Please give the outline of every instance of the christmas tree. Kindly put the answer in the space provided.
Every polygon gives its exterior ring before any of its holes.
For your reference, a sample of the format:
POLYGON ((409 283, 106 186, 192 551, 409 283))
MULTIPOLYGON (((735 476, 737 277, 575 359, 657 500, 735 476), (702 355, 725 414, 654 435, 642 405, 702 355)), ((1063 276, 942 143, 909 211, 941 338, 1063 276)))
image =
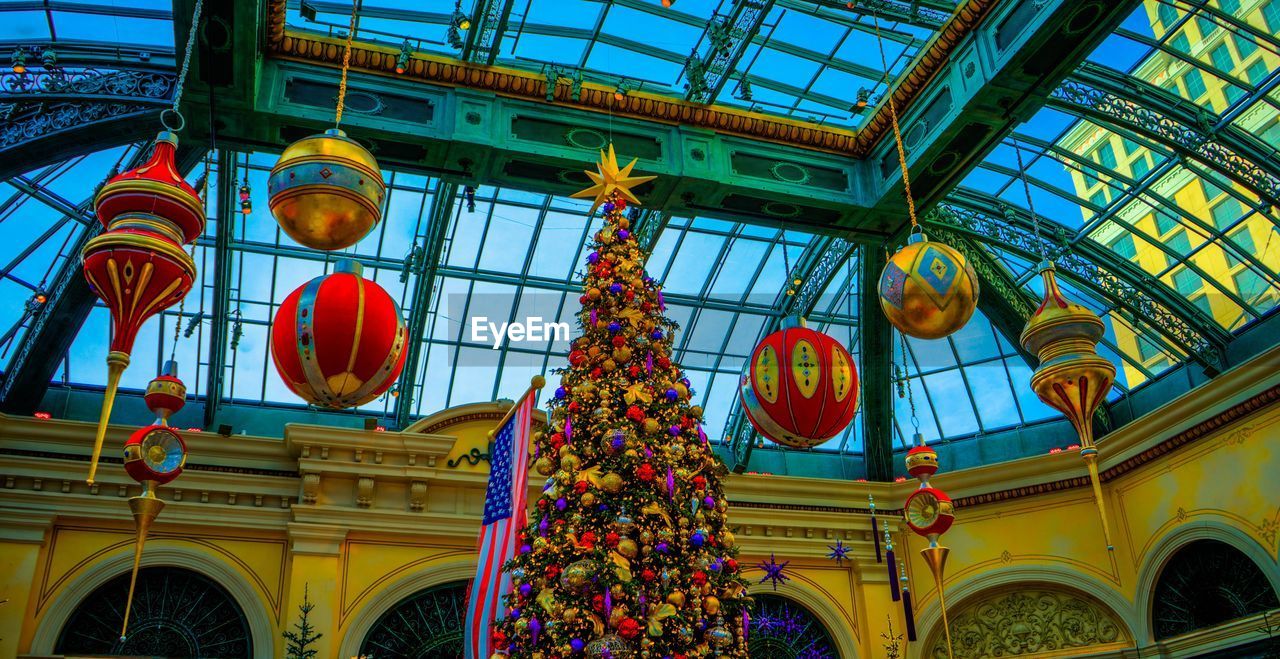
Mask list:
POLYGON ((309 647, 324 634, 315 633, 315 629, 309 622, 309 614, 316 607, 309 599, 309 584, 304 584, 304 600, 299 606, 300 613, 298 622, 293 625, 298 631, 287 630, 282 634, 286 640, 286 659, 310 659, 316 656, 318 651, 309 647))
POLYGON ((494 624, 494 639, 498 654, 539 659, 587 657, 677 659, 718 656, 746 657, 745 582, 740 578, 734 537, 728 530, 722 480, 727 472, 709 445, 700 425, 702 410, 692 404, 689 382, 671 358, 675 324, 666 317, 660 284, 644 273, 644 256, 625 215, 629 203, 638 203, 629 188, 654 178, 630 176, 634 161, 620 170, 612 145, 595 172, 586 172, 597 185, 574 196, 595 197, 592 212, 603 206, 605 224, 591 242, 578 321, 581 333, 572 343, 569 360, 551 404, 549 427, 535 438, 535 471, 549 477, 522 533, 520 553, 506 565, 514 580, 505 618, 494 624))

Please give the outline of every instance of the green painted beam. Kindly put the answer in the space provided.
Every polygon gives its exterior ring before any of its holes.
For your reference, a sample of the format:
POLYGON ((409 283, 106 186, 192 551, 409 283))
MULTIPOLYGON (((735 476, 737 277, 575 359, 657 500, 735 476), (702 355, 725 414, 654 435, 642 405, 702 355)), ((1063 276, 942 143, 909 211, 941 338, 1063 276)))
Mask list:
POLYGON ((493 65, 498 57, 511 13, 514 0, 483 0, 478 2, 472 17, 472 29, 468 31, 462 52, 461 59, 468 61, 482 62, 488 65, 493 65))
MULTIPOLYGON (((1046 103, 1049 95, 1140 3, 1136 0, 1047 0, 1040 2, 997 2, 976 29, 971 31, 907 109, 898 108, 914 200, 921 215, 940 200, 1013 129, 1046 103)), ((893 135, 889 132, 860 166, 871 193, 869 216, 858 224, 890 235, 901 231, 909 224, 903 205, 903 187, 893 135)))
POLYGON ((695 52, 686 63, 684 74, 686 81, 686 100, 702 103, 714 102, 728 83, 749 46, 755 38, 773 6, 774 0, 734 0, 728 15, 709 21, 701 41, 704 45, 700 52, 695 52))
POLYGON ((216 154, 217 164, 215 190, 218 197, 213 256, 213 305, 211 313, 209 348, 209 360, 205 390, 207 401, 203 411, 203 424, 206 429, 212 428, 217 423, 219 407, 223 401, 227 376, 229 340, 229 316, 232 279, 232 252, 230 245, 234 232, 234 226, 239 219, 236 179, 236 155, 225 149, 219 149, 216 154))
MULTIPOLYGON (((894 477, 893 454, 893 422, 892 381, 893 363, 892 327, 880 308, 879 296, 864 294, 859 296, 860 341, 858 358, 861 384, 861 410, 866 478, 870 481, 892 481, 894 477)), ((879 270, 863 260, 859 269, 861 291, 873 291, 878 289, 879 270)))
POLYGON ((407 328, 409 338, 405 365, 396 387, 399 394, 396 399, 394 413, 396 427, 403 429, 408 426, 412 413, 422 348, 434 286, 443 254, 443 249, 457 198, 458 184, 443 182, 436 191, 429 214, 425 234, 422 238, 421 267, 410 265, 417 270, 412 292, 407 328))

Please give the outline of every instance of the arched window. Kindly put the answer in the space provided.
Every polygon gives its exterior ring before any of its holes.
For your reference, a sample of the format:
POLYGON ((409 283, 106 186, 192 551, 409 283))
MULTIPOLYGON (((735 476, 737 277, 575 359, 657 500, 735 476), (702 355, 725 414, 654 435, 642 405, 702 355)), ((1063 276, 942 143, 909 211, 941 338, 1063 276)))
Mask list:
POLYGON ((424 590, 401 601, 381 615, 365 637, 360 650, 361 656, 382 657, 398 657, 416 659, 453 659, 463 656, 464 621, 467 604, 467 582, 456 582, 424 590))
POLYGON ((123 612, 129 586, 129 572, 119 575, 96 589, 78 605, 62 629, 55 647, 55 654, 106 656, 117 655, 159 657, 248 658, 252 656, 252 638, 244 612, 224 587, 201 574, 183 568, 164 566, 143 568, 138 575, 127 638, 120 640, 123 612))
POLYGON ((753 595, 757 606, 752 614, 748 642, 750 656, 754 659, 839 659, 840 655, 832 638, 822 623, 805 607, 787 598, 770 594, 753 595))
POLYGON ((1277 595, 1258 566, 1240 550, 1221 541, 1204 539, 1191 542, 1177 550, 1163 568, 1155 587, 1152 611, 1152 624, 1156 640, 1179 635, 1278 607, 1277 595))

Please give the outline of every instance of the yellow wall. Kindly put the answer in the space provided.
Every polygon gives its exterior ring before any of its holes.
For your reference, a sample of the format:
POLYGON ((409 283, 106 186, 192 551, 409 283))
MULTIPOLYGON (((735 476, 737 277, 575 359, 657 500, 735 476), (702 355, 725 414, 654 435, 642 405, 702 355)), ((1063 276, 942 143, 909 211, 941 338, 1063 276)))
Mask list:
MULTIPOLYGON (((181 564, 206 574, 228 588, 250 618, 259 656, 278 656, 284 651, 280 631, 295 621, 304 583, 309 586, 321 657, 351 657, 378 615, 418 590, 471 577, 485 465, 449 467, 447 461, 483 445, 504 406, 485 404, 456 408, 421 422, 404 433, 378 433, 305 426, 289 427, 285 440, 188 434, 191 468, 161 495, 169 502, 147 547, 146 565, 181 564)), ((1279 586, 1276 539, 1280 515, 1280 484, 1267 477, 1280 466, 1280 404, 1240 406, 1280 385, 1278 349, 1108 436, 1101 444, 1104 471, 1137 460, 1142 464, 1112 476, 1104 487, 1117 542, 1113 554, 1105 550, 1089 490, 1079 485, 1054 491, 1053 483, 1083 476, 1083 466, 1074 452, 1046 455, 938 476, 934 483, 964 503, 957 524, 942 540, 952 550, 945 589, 954 612, 993 592, 1037 588, 1077 597, 1124 624, 1117 642, 1094 649, 1106 656, 1123 656, 1123 649, 1141 645, 1144 656, 1176 656, 1234 641, 1257 626, 1202 634, 1155 645, 1148 626, 1148 599, 1159 567, 1178 545, 1198 537, 1221 538, 1248 553, 1279 586), (1198 434, 1181 448, 1145 459, 1185 431, 1198 434)), ((48 655, 65 618, 92 588, 128 569, 132 538, 125 497, 137 493, 117 464, 106 464, 96 493, 82 481, 92 426, 74 422, 0 417, 0 600, 0 656, 48 655), (15 453, 37 445, 40 455, 15 453)), ((728 485, 747 578, 759 580, 756 564, 771 553, 789 563, 790 580, 777 590, 811 609, 828 627, 845 657, 882 657, 886 615, 902 630, 901 610, 890 601, 885 565, 875 563, 865 497, 873 492, 882 510, 900 507, 912 483, 876 484, 769 476, 733 476, 728 485), (854 562, 840 567, 825 557, 836 538, 853 548, 854 562)), ((920 657, 939 620, 938 596, 917 553, 924 541, 903 535, 898 518, 882 514, 879 522, 890 527, 915 587, 920 639, 904 656, 920 657)), ((127 429, 114 427, 107 441, 118 446, 127 429)))

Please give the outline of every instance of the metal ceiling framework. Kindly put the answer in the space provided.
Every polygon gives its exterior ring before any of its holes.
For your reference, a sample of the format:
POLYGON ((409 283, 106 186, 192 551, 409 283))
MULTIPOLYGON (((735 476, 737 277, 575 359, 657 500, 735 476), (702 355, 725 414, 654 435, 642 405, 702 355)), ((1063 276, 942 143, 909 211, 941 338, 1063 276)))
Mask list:
MULTIPOLYGON (((1066 227, 1050 225, 1054 239, 1037 239, 1027 212, 990 195, 957 189, 924 220, 930 231, 970 255, 987 291, 999 291, 999 300, 984 302, 984 310, 1007 338, 1032 304, 1021 285, 983 245, 1004 248, 1033 261, 1047 248, 1069 280, 1112 304, 1132 320, 1159 333, 1169 346, 1211 368, 1224 367, 1223 354, 1232 336, 1162 282, 1081 235, 1065 241, 1066 227)), ((13 72, 0 73, 0 102, 19 107, 0 118, 0 153, 10 168, 0 168, 0 176, 11 177, 17 168, 31 169, 30 153, 42 152, 48 161, 86 148, 85 136, 131 139, 105 126, 149 124, 137 119, 154 113, 172 93, 173 55, 142 55, 99 46, 70 47, 58 46, 61 73, 52 70, 27 76, 31 82, 12 82, 13 72), (50 110, 63 107, 118 108, 114 110, 50 110)), ((1049 96, 1048 104, 1123 131, 1130 131, 1240 182, 1274 205, 1280 192, 1276 154, 1230 123, 1235 113, 1272 91, 1280 78, 1276 71, 1219 118, 1192 112, 1181 98, 1113 69, 1085 63, 1049 96)), ((886 442, 867 442, 867 469, 878 479, 887 475, 892 416, 888 385, 892 376, 892 335, 872 294, 877 274, 864 257, 860 263, 863 379, 886 383, 884 392, 864 390, 865 438, 884 437, 886 442)), ((53 303, 26 335, 0 395, 6 410, 34 408, 40 397, 16 399, 8 395, 18 383, 31 394, 48 388, 30 355, 64 353, 93 301, 68 291, 80 279, 77 264, 70 260, 53 285, 53 303)), ((705 89, 690 88, 686 98, 703 102, 713 101, 729 82, 748 45, 759 41, 759 30, 774 0, 735 0, 732 12, 707 26, 705 51, 689 58, 706 75, 705 89)), ((441 251, 458 185, 445 182, 433 200, 420 262, 376 260, 378 267, 418 269, 408 327, 422 335, 436 278, 457 273, 441 262, 441 251)), ((849 257, 859 249, 856 236, 816 238, 800 258, 794 272, 804 282, 793 297, 781 292, 769 315, 773 326, 788 313, 807 314, 849 257)), ((226 151, 219 153, 219 190, 223 191, 217 239, 215 329, 208 391, 215 404, 206 407, 206 424, 214 419, 226 357, 225 327, 230 283, 225 253, 229 252, 234 167, 223 167, 226 151)), ((471 62, 494 63, 512 10, 513 0, 485 0, 476 7, 476 29, 470 30, 462 55, 471 62)), ((413 341, 394 416, 398 426, 409 422, 421 342, 413 341)), ((748 425, 737 410, 730 416, 730 448, 744 469, 754 442, 748 425)), ((918 5, 881 0, 875 10, 883 15, 919 25, 932 19, 918 5), (911 12, 894 18, 894 9, 911 12)), ((649 209, 638 219, 636 232, 651 243, 670 219, 670 214, 649 209)), ((63 205, 37 182, 14 177, 11 182, 43 202, 63 205)), ((1259 31, 1202 3, 1196 7, 1245 32, 1259 31)), ((779 5, 796 8, 806 4, 843 12, 842 3, 777 0, 779 5)), ((696 296, 674 302, 713 308, 733 309, 696 296)), ((286 253, 272 246, 237 243, 237 250, 286 253)), ((645 45, 627 42, 624 47, 675 61, 645 45)), ((522 29, 560 34, 569 29, 534 25, 522 29)), ((539 281, 539 286, 572 291, 572 286, 539 281)), ((80 207, 79 220, 98 226, 80 207)), ((648 9, 650 5, 634 0, 618 2, 648 9)), ((1055 147, 1040 145, 1046 152, 1067 155, 1055 147)), ((777 84, 780 92, 808 92, 777 84)), ((505 277, 488 277, 496 282, 519 283, 505 277)), ((1255 34, 1257 38, 1277 43, 1271 35, 1255 34)), ((849 72, 881 75, 854 67, 849 72)), ((191 149, 184 162, 194 165, 191 149)))
MULTIPOLYGON (((1184 100, 1163 89, 1108 67, 1086 63, 1050 96, 1048 104, 1090 119, 1130 130, 1169 147, 1255 192, 1271 206, 1280 205, 1280 161, 1265 152, 1260 144, 1231 123, 1200 108, 1193 112, 1184 100)), ((1280 75, 1273 74, 1268 85, 1254 88, 1237 102, 1246 107, 1266 93, 1280 80, 1280 75)))
POLYGON ((67 153, 83 152, 150 138, 155 128, 146 119, 170 104, 177 75, 172 54, 104 44, 35 43, 18 46, 28 51, 30 64, 24 73, 17 73, 10 67, 0 68, 0 180, 64 158, 67 153))

